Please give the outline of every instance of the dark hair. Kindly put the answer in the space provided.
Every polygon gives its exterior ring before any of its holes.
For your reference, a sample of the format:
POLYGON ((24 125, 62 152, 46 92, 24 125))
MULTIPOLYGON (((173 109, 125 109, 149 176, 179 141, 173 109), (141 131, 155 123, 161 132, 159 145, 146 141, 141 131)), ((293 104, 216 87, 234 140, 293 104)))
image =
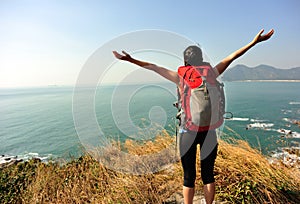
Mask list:
POLYGON ((184 62, 185 66, 199 66, 203 64, 202 50, 197 46, 190 46, 185 49, 183 54, 184 56, 184 62))

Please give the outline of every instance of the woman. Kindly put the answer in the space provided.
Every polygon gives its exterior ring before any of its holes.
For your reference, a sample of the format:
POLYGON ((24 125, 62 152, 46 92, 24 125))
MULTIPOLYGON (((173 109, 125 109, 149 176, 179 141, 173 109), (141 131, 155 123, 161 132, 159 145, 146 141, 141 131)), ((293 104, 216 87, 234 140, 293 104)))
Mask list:
MULTIPOLYGON (((197 144, 200 144, 201 154, 201 175, 204 185, 204 195, 207 204, 211 204, 213 202, 215 193, 215 182, 213 172, 217 151, 217 139, 214 129, 209 131, 197 132, 193 134, 189 131, 180 131, 180 148, 181 162, 183 167, 184 173, 183 191, 184 201, 185 204, 190 204, 193 202, 194 192, 194 184, 196 176, 195 164, 196 162, 196 148, 197 144), (204 153, 208 152, 209 153, 203 157, 204 153), (188 149, 184 148, 188 147, 188 149)), ((241 56, 258 43, 268 40, 273 35, 274 31, 272 28, 267 34, 263 35, 264 30, 262 29, 254 38, 251 42, 231 54, 225 58, 212 69, 220 76, 233 61, 241 56)), ((151 63, 142 61, 132 58, 129 54, 122 50, 123 55, 113 50, 113 53, 117 59, 123 60, 137 65, 143 68, 151 70, 157 73, 167 79, 173 82, 178 86, 180 80, 177 72, 151 63)), ((203 62, 202 53, 200 48, 196 46, 189 46, 184 52, 184 62, 185 66, 189 65, 193 66, 197 66, 207 63, 203 62)))

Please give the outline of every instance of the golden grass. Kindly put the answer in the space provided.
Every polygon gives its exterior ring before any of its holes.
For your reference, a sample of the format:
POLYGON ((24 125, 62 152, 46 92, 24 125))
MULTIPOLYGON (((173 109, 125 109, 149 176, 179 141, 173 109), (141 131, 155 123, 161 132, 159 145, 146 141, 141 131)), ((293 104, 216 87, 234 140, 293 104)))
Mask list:
POLYGON ((300 178, 295 173, 300 171, 297 169, 290 169, 282 165, 272 165, 268 162, 267 158, 251 147, 247 142, 239 140, 234 145, 221 141, 215 168, 216 174, 216 183, 218 187, 217 194, 220 199, 225 199, 234 202, 242 203, 243 201, 247 203, 299 203, 300 199, 300 178))
MULTIPOLYGON (((57 165, 39 165, 38 168, 35 181, 29 187, 26 194, 23 199, 24 203, 115 203, 161 203, 171 195, 174 191, 178 191, 181 187, 180 166, 178 162, 165 170, 155 173, 150 173, 142 175, 137 175, 115 171, 107 168, 89 155, 86 155, 77 160, 60 167, 57 165)), ((169 136, 164 137, 158 136, 154 142, 148 142, 141 144, 128 140, 122 148, 126 148, 130 154, 139 155, 147 153, 159 152, 159 148, 164 149, 166 145, 171 144, 174 138, 169 136), (147 151, 143 146, 147 146, 147 151)), ((125 163, 135 166, 140 165, 139 161, 126 161, 116 158, 115 165, 121 165, 125 163)), ((105 153, 111 153, 113 156, 118 157, 115 151, 119 145, 116 142, 116 146, 108 148, 105 153)))
MULTIPOLYGON (((61 166, 57 164, 49 164, 37 163, 34 169, 34 177, 31 177, 30 181, 26 180, 27 184, 23 192, 18 199, 25 203, 125 203, 162 203, 175 192, 181 192, 182 184, 182 167, 175 154, 174 142, 175 138, 170 136, 165 131, 152 142, 149 141, 140 143, 132 141, 126 141, 124 146, 117 142, 105 151, 110 161, 114 161, 115 169, 119 164, 122 169, 124 163, 127 163, 126 168, 123 172, 110 169, 106 166, 100 163, 93 157, 87 154, 79 158, 61 166), (167 147, 171 147, 165 155, 166 158, 159 158, 164 162, 158 161, 152 161, 162 165, 165 161, 173 161, 171 165, 165 166, 164 170, 153 173, 141 174, 140 170, 136 170, 136 174, 124 173, 124 172, 133 171, 141 165, 141 161, 129 160, 125 160, 131 157, 120 157, 116 150, 126 151, 131 155, 142 155, 153 154, 159 152, 167 147), (129 166, 135 166, 131 169, 129 166)), ((217 188, 216 195, 217 199, 231 203, 300 203, 300 187, 299 170, 294 169, 290 169, 282 165, 276 166, 269 164, 268 160, 256 150, 252 148, 244 141, 235 141, 235 144, 230 144, 221 140, 219 143, 219 149, 215 167, 217 188)), ((199 170, 197 174, 196 189, 197 191, 202 189, 202 185, 199 170)), ((149 165, 149 161, 143 163, 143 170, 153 170, 153 166, 149 165)), ((18 168, 18 165, 9 169, 18 168)))

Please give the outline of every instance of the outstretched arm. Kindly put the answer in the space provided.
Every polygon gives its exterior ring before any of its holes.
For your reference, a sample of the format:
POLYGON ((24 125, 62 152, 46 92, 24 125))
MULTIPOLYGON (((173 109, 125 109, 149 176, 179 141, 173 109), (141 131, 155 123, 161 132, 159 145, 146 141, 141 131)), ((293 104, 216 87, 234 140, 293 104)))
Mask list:
POLYGON ((178 78, 177 72, 161 67, 151 63, 142 61, 132 58, 129 54, 124 51, 121 52, 125 55, 123 55, 118 53, 119 52, 113 51, 113 53, 117 59, 118 59, 130 62, 146 69, 154 71, 162 76, 167 79, 173 82, 178 85, 179 81, 179 76, 178 78))
POLYGON ((225 58, 218 64, 215 67, 219 74, 219 75, 223 73, 226 69, 233 61, 241 56, 245 53, 251 48, 255 45, 260 42, 266 41, 267 40, 273 35, 274 31, 272 28, 267 34, 263 35, 261 34, 265 31, 262 29, 254 38, 250 43, 239 49, 231 54, 225 58))

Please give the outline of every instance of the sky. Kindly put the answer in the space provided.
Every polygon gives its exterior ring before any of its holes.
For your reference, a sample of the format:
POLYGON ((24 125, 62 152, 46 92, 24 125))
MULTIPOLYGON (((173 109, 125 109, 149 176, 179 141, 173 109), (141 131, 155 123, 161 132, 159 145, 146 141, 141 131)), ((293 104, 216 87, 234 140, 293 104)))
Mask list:
POLYGON ((186 37, 194 42, 199 43, 201 47, 209 57, 213 65, 217 63, 232 52, 245 45, 263 28, 267 31, 273 28, 275 32, 274 36, 268 41, 257 45, 231 65, 242 64, 252 67, 264 64, 284 69, 296 67, 300 67, 300 58, 298 54, 300 50, 300 0, 267 0, 263 1, 255 0, 232 0, 180 1, 172 0, 148 1, 134 0, 130 1, 102 0, 95 1, 87 0, 0 0, 0 88, 7 87, 27 87, 57 85, 74 85, 82 68, 90 56, 100 47, 104 44, 123 34, 141 30, 150 29, 169 31, 186 37))

